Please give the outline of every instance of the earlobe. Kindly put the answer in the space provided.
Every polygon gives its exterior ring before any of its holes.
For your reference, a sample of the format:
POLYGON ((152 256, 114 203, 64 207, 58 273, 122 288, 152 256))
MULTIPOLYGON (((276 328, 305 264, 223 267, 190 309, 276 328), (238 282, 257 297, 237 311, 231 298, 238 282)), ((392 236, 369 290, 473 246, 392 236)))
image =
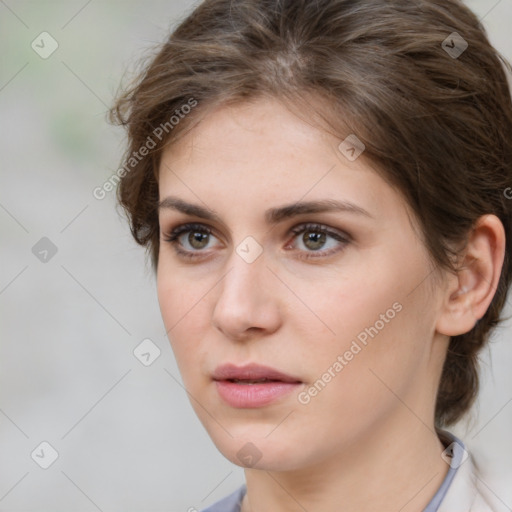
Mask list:
POLYGON ((469 236, 468 243, 465 250, 462 264, 459 268, 457 276, 446 290, 442 307, 439 313, 436 329, 439 333, 449 336, 461 335, 470 331, 474 326, 485 314, 493 298, 498 285, 504 260, 505 246, 505 235, 503 226, 500 220, 494 215, 485 215, 480 218, 469 236))

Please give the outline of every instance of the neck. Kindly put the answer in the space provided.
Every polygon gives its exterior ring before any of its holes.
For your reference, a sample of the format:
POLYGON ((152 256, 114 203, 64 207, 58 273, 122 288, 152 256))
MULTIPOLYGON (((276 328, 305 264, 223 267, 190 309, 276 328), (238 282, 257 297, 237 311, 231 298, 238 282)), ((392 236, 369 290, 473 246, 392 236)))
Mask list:
POLYGON ((311 509, 317 512, 368 512, 378 510, 396 510, 402 512, 417 512, 424 509, 439 488, 448 471, 449 467, 441 457, 444 447, 432 427, 427 426, 404 407, 398 417, 377 431, 365 432, 352 444, 339 450, 317 464, 286 472, 245 469, 247 492, 242 505, 242 512, 264 512, 270 510, 277 512, 303 512, 311 509))

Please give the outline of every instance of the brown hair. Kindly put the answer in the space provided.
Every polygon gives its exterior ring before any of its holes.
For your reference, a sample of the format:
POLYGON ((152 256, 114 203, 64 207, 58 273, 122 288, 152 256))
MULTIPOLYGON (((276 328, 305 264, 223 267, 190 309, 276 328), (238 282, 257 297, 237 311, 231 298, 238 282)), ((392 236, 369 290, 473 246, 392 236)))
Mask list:
POLYGON ((478 391, 478 352, 488 339, 493 327, 503 320, 499 315, 504 305, 512 273, 511 201, 505 192, 512 184, 512 104, 504 66, 511 71, 510 64, 492 47, 479 20, 458 0, 206 0, 178 25, 129 86, 122 90, 110 112, 110 121, 127 127, 129 140, 123 175, 117 190, 118 201, 126 211, 134 239, 149 250, 156 271, 159 250, 158 193, 158 169, 163 148, 173 142, 201 114, 213 105, 249 100, 264 94, 298 105, 300 98, 306 110, 319 113, 336 131, 340 141, 353 132, 365 145, 364 157, 376 163, 382 176, 402 193, 420 225, 422 238, 436 266, 456 272, 455 259, 477 219, 484 214, 496 214, 506 231, 506 255, 498 286, 488 310, 470 332, 451 338, 438 391, 435 416, 436 427, 453 424, 469 409, 478 391), (130 160, 151 139, 154 144, 147 158, 130 160), (183 105, 196 105, 191 113, 183 105))

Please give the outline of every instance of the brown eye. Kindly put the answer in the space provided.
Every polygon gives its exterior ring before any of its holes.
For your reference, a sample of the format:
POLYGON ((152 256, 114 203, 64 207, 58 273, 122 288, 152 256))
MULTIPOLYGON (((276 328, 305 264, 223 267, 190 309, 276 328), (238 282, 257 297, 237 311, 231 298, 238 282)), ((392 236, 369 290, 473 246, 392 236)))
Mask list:
POLYGON ((204 225, 200 224, 183 224, 173 229, 169 235, 163 237, 164 241, 172 244, 179 255, 189 258, 193 258, 197 256, 204 256, 199 253, 208 253, 204 250, 208 247, 211 238, 215 239, 216 238, 212 233, 211 229, 204 225))
POLYGON ((304 245, 308 248, 312 250, 316 250, 320 249, 325 244, 326 238, 326 233, 321 233, 309 231, 306 231, 302 237, 304 245))
POLYGON ((202 249, 206 246, 208 241, 209 233, 202 232, 195 230, 189 232, 188 239, 189 244, 195 249, 202 249))
POLYGON ((288 245, 288 247, 296 248, 301 253, 299 257, 305 259, 327 257, 342 250, 353 240, 349 234, 342 232, 334 231, 327 227, 322 225, 312 223, 298 226, 290 231, 296 235, 296 241, 288 245), (298 236, 302 234, 302 238, 298 236))

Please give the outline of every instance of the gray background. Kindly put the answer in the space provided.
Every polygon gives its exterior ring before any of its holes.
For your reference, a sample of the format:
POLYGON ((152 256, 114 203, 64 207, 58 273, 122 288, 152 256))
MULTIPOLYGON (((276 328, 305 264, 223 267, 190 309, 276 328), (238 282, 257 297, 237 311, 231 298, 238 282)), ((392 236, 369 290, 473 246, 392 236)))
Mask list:
MULTIPOLYGON (((0 511, 185 511, 190 507, 202 508, 229 493, 243 482, 243 470, 223 459, 196 418, 184 392, 159 311, 154 280, 141 249, 132 241, 126 223, 114 207, 114 191, 101 201, 91 195, 119 166, 124 134, 106 123, 105 114, 124 71, 151 46, 163 40, 168 32, 195 4, 185 1, 24 1, 0 0, 0 123, 1 129, 0 216, 1 240, 0 291, 0 432, 0 511), (48 31, 60 46, 48 59, 42 59, 30 46, 42 31, 48 31), (162 352, 147 368, 133 354, 135 347, 148 337, 162 352), (36 258, 31 249, 44 236, 57 247, 57 253, 45 263, 36 258), (38 446, 45 440, 58 451, 58 459, 46 470, 34 462, 50 455, 38 446)), ((490 350, 484 351, 480 400, 469 421, 453 430, 493 472, 492 490, 512 508, 510 478, 512 407, 511 339, 512 327, 510 320, 494 335, 490 350), (507 468, 510 481, 502 474, 507 468)), ((482 18, 493 43, 508 59, 512 59, 512 0, 474 0, 467 3, 482 18)), ((510 298, 506 313, 511 315, 510 298)))

